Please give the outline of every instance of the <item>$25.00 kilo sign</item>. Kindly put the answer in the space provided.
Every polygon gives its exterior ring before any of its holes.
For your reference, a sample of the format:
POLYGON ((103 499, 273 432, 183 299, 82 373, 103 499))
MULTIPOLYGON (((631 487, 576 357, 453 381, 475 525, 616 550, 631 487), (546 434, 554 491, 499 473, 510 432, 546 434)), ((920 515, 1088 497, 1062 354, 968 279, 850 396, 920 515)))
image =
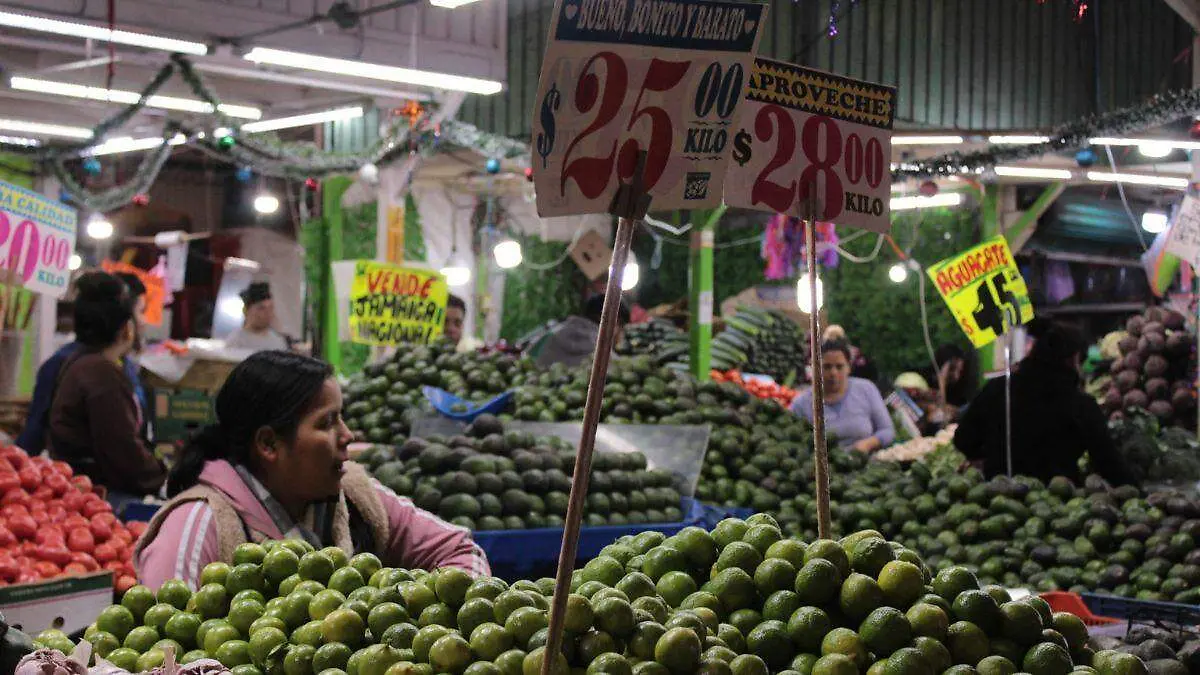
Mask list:
POLYGON ((810 195, 815 195, 818 220, 883 232, 889 229, 891 137, 896 96, 896 88, 855 80, 783 62, 756 57, 751 74, 739 123, 731 139, 732 157, 725 183, 725 201, 730 205, 805 217, 810 195))
POLYGON ((552 216, 607 212, 620 181, 628 182, 633 175, 640 150, 646 153, 643 183, 655 209, 704 208, 720 204, 731 135, 738 122, 744 86, 766 11, 765 4, 695 0, 557 0, 533 113, 533 167, 539 215, 552 216))

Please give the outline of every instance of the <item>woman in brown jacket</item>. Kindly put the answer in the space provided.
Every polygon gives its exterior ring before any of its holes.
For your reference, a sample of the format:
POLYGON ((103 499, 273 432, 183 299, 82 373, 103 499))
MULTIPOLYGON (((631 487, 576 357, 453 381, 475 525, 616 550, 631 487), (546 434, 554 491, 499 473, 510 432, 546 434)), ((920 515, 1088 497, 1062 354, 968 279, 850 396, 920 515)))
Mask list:
POLYGON ((146 447, 139 435, 143 412, 139 406, 132 386, 122 367, 123 359, 134 347, 136 336, 133 299, 121 279, 103 272, 89 272, 78 278, 74 314, 75 330, 80 349, 71 355, 61 369, 51 406, 49 434, 50 455, 55 459, 66 461, 79 473, 85 474, 109 490, 109 500, 118 508, 122 502, 157 492, 165 480, 166 470, 146 447))

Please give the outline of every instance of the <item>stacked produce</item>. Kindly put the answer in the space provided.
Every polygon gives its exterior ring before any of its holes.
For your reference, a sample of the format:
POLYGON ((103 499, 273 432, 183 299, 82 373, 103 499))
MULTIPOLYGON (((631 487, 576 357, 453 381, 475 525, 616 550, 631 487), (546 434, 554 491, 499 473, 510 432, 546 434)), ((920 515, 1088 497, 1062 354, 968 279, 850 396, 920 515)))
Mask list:
POLYGON ((1193 626, 1156 622, 1160 625, 1131 625, 1123 639, 1107 636, 1098 636, 1090 640, 1094 649, 1106 649, 1133 654, 1146 663, 1149 671, 1155 675, 1187 675, 1200 671, 1200 639, 1193 626))
POLYGON ((1112 419, 1122 418, 1131 407, 1148 410, 1166 424, 1177 424, 1194 427, 1196 422, 1196 403, 1193 389, 1195 372, 1194 339, 1186 330, 1184 316, 1175 311, 1152 307, 1143 314, 1131 317, 1127 322, 1124 334, 1119 337, 1107 336, 1102 343, 1116 343, 1118 355, 1109 368, 1111 380, 1109 387, 1102 395, 1101 403, 1112 419))
POLYGON ((957 428, 957 424, 952 424, 938 431, 935 435, 915 438, 891 446, 872 455, 872 459, 882 461, 896 461, 909 462, 921 459, 938 449, 953 444, 954 434, 957 428))
MULTIPOLYGON (((398 446, 374 446, 355 459, 368 466, 378 480, 399 494, 412 497, 415 504, 455 524, 474 530, 561 527, 566 513, 575 456, 573 447, 558 438, 536 438, 529 433, 506 432, 501 422, 488 414, 475 419, 462 436, 409 438, 398 446)), ((669 472, 647 469, 647 459, 640 453, 595 453, 583 524, 593 526, 679 522, 682 518, 680 495, 669 472)))
POLYGON ((749 393, 760 398, 774 400, 784 407, 789 407, 799 392, 793 388, 770 381, 754 378, 747 380, 743 378, 741 372, 736 370, 722 371, 713 370, 710 374, 713 381, 718 382, 732 382, 743 388, 749 393))
POLYGON ((687 360, 689 345, 689 338, 687 333, 677 328, 668 320, 657 318, 645 323, 629 325, 625 328, 622 339, 615 349, 616 353, 622 356, 645 356, 650 358, 656 363, 667 363, 672 361, 687 360))
POLYGON ((1190 482, 1200 480, 1200 444, 1194 430, 1174 426, 1164 427, 1157 417, 1144 411, 1134 409, 1128 411, 1121 417, 1110 421, 1109 430, 1116 446, 1137 483, 1190 482))
POLYGON ((782 312, 741 307, 732 317, 725 318, 725 329, 712 339, 712 368, 718 370, 740 369, 745 372, 769 375, 777 381, 787 383, 803 377, 806 361, 806 344, 800 327, 782 312))
MULTIPOLYGON (((1134 655, 1117 651, 1092 652, 1083 622, 1068 614, 1054 614, 1040 598, 1012 601, 1001 587, 982 587, 968 569, 952 566, 933 576, 916 553, 866 530, 837 541, 787 541, 769 516, 723 521, 711 533, 690 527, 669 538, 653 532, 620 538, 572 576, 562 653, 547 656, 545 647, 552 580, 506 582, 450 569, 428 572, 383 568, 375 557, 365 553, 348 560, 337 548, 315 551, 298 540, 244 545, 237 550, 233 567, 219 563, 204 568, 202 587, 193 594, 180 582, 167 582, 155 597, 143 589, 105 611, 86 635, 100 655, 124 669, 146 669, 162 662, 166 649, 184 650, 184 663, 211 655, 240 675, 269 672, 296 673, 534 675, 545 658, 553 658, 551 671, 651 675, 806 673, 821 675, 954 673, 1064 675, 1089 666, 1099 675, 1145 674, 1146 666, 1134 655)), ((44 636, 69 650, 64 637, 44 636)))
POLYGON ((29 583, 62 576, 79 575, 106 569, 112 570, 118 594, 137 583, 131 560, 133 544, 144 529, 144 523, 123 524, 112 514, 112 507, 97 493, 88 477, 74 475, 70 465, 43 457, 32 457, 15 446, 0 447, 0 586, 16 583, 29 583))

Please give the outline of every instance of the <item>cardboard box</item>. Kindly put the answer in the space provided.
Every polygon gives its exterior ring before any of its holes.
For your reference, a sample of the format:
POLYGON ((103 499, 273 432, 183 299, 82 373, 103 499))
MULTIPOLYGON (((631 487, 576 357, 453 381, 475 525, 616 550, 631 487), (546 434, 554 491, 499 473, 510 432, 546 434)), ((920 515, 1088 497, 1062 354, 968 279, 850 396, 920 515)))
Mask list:
POLYGON ((143 369, 143 380, 146 386, 156 389, 190 389, 215 394, 223 384, 237 364, 235 362, 211 359, 203 359, 197 358, 188 368, 182 378, 177 381, 170 381, 163 378, 151 371, 143 369))
POLYGON ((8 624, 31 636, 50 628, 56 628, 69 635, 81 631, 94 621, 101 611, 113 603, 114 597, 113 579, 110 570, 83 576, 59 578, 36 583, 12 585, 0 588, 0 611, 8 624))
POLYGON ((159 388, 154 391, 152 417, 155 441, 169 443, 186 440, 197 430, 215 421, 214 397, 207 392, 193 389, 175 389, 159 388))

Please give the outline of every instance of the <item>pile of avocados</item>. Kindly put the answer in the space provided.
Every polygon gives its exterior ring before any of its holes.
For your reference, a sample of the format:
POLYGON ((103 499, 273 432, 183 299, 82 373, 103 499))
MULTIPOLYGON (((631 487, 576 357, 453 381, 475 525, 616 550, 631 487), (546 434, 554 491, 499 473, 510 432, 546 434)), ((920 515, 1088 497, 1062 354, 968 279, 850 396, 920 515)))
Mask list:
MULTIPOLYGON (((538 438, 524 432, 506 431, 499 419, 486 414, 479 417, 458 436, 447 438, 436 436, 406 439, 398 446, 374 445, 356 457, 380 482, 398 494, 411 497, 415 504, 453 523, 474 530, 490 530, 561 527, 567 508, 575 457, 574 449, 557 437, 538 438)), ((640 453, 598 453, 594 455, 584 518, 584 526, 625 525, 678 522, 682 519, 681 498, 671 473, 647 468, 647 459, 640 453)))

